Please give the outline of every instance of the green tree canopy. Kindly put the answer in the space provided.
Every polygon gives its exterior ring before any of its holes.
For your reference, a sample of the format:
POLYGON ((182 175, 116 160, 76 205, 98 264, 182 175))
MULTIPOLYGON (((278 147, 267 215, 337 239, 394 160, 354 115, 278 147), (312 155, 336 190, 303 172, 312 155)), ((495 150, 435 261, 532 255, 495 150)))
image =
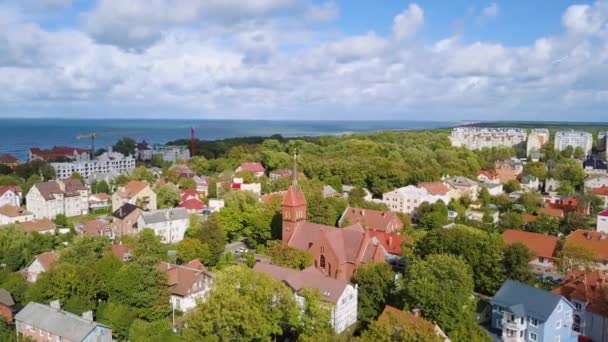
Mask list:
POLYGON ((503 266, 505 270, 505 274, 507 274, 509 278, 525 283, 532 284, 535 279, 534 275, 531 270, 529 263, 535 255, 522 243, 515 243, 505 247, 504 250, 503 266))
POLYGON ((353 281, 359 286, 358 305, 358 319, 365 325, 375 319, 380 313, 389 300, 390 295, 394 289, 394 275, 389 265, 385 263, 378 263, 365 265, 357 269, 353 281))

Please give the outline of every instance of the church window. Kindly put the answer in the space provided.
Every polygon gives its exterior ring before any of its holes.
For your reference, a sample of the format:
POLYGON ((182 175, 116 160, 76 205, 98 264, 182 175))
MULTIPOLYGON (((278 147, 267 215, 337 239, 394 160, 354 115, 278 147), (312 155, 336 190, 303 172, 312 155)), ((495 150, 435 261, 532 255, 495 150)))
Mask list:
POLYGON ((325 258, 322 254, 320 257, 320 268, 325 269, 325 258))

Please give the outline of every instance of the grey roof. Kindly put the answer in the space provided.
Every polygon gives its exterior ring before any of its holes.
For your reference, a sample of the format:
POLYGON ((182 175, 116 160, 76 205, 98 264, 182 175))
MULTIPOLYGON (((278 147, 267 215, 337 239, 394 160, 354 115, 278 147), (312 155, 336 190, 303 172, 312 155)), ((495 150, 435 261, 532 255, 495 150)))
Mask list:
POLYGON ((324 185, 323 188, 322 193, 323 191, 323 196, 326 197, 333 196, 337 194, 338 193, 334 188, 329 185, 324 185))
POLYGON ((130 203, 125 203, 125 204, 115 211, 112 215, 114 217, 122 220, 123 219, 129 215, 138 208, 138 207, 130 203))
POLYGON ((2 288, 0 288, 0 304, 6 305, 7 306, 11 306, 15 305, 15 303, 11 294, 6 290, 2 288))
POLYGON ((492 183, 479 183, 480 187, 485 188, 492 189, 497 188, 502 186, 502 184, 492 183))
POLYGON ((86 319, 71 313, 62 310, 58 310, 46 305, 34 302, 31 302, 15 316, 15 320, 25 323, 32 326, 62 337, 68 340, 78 342, 83 340, 98 326, 109 328, 102 324, 92 321, 86 319))
POLYGON ((42 182, 34 184, 34 185, 45 199, 46 200, 51 200, 55 199, 54 193, 55 194, 63 194, 63 192, 60 187, 58 183, 54 181, 49 181, 47 182, 42 182))
POLYGON ((142 218, 145 224, 151 224, 155 223, 171 221, 176 220, 185 219, 189 217, 187 210, 184 208, 173 208, 169 209, 163 209, 150 212, 142 212, 142 218))
POLYGON ((511 312, 519 317, 530 316, 544 322, 548 319, 556 307, 563 297, 559 295, 540 289, 509 279, 504 282, 502 286, 492 299, 492 303, 500 306, 511 312))
POLYGON ((461 176, 458 176, 450 178, 447 181, 450 185, 455 186, 468 187, 472 187, 477 185, 477 182, 474 181, 466 177, 461 176))

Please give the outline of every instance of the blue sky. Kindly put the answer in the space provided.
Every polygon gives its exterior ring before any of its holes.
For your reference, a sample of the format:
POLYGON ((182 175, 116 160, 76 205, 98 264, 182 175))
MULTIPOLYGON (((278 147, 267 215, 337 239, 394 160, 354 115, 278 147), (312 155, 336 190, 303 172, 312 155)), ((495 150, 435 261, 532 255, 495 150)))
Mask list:
POLYGON ((590 1, 498 1, 407 1, 235 0, 0 0, 0 90, 0 117, 170 117, 175 118, 328 119, 495 120, 516 119, 608 121, 608 21, 608 0, 590 1))

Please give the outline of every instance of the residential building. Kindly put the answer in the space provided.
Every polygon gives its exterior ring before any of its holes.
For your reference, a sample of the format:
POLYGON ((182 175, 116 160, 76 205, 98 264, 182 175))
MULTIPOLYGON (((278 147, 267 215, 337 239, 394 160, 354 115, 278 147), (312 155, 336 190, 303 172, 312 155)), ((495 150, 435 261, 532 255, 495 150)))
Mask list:
POLYGON ((606 209, 597 214, 597 218, 596 231, 599 232, 608 233, 608 209, 606 209))
POLYGON ((94 182, 106 182, 111 188, 115 179, 121 174, 116 171, 112 170, 111 170, 107 172, 94 172, 89 175, 86 179, 87 184, 91 185, 94 182))
POLYGON ((591 153, 593 142, 593 137, 591 133, 582 131, 568 130, 570 131, 558 131, 555 136, 554 149, 559 152, 563 151, 570 145, 574 150, 578 147, 582 148, 586 155, 590 155, 591 153))
POLYGON ((30 212, 21 207, 14 206, 9 204, 5 204, 7 205, 0 206, 0 226, 3 225, 12 224, 21 222, 30 221, 34 219, 34 215, 30 212))
POLYGON ((277 180, 282 178, 291 177, 292 175, 292 170, 290 169, 280 169, 278 170, 274 170, 269 172, 269 178, 272 180, 277 180))
POLYGON ((90 160, 90 150, 88 149, 60 146, 55 146, 49 150, 43 150, 39 148, 30 148, 29 161, 38 160, 43 160, 48 162, 69 160, 72 161, 86 161, 90 160))
POLYGON ((26 267, 23 274, 26 281, 34 284, 37 280, 39 275, 52 269, 59 257, 59 255, 55 250, 46 252, 40 254, 36 256, 32 262, 26 267))
POLYGON ((418 188, 423 188, 427 190, 431 197, 438 198, 433 203, 440 200, 447 204, 451 199, 451 190, 450 185, 445 183, 439 182, 422 182, 417 185, 418 188))
MULTIPOLYGON (((342 185, 342 196, 344 199, 348 199, 351 192, 351 191, 355 189, 356 187, 348 185, 342 185)), ((370 202, 372 201, 372 193, 366 188, 360 188, 362 189, 364 193, 363 200, 370 202)))
POLYGON ((362 227, 369 230, 373 230, 391 233, 399 231, 403 228, 403 223, 397 214, 393 212, 388 212, 376 210, 349 207, 345 209, 338 222, 338 226, 348 226, 357 223, 361 224, 362 227))
POLYGON ((196 185, 196 190, 200 193, 204 194, 205 197, 207 197, 209 192, 209 181, 208 177, 194 176, 192 179, 195 181, 196 185))
POLYGON ((591 189, 591 193, 596 196, 600 198, 603 202, 603 206, 604 208, 608 207, 608 186, 601 186, 603 187, 595 188, 591 189))
POLYGON ((500 183, 500 179, 498 174, 494 171, 485 170, 481 170, 477 172, 477 180, 481 183, 495 183, 499 184, 500 183))
MULTIPOLYGON (((467 197, 474 201, 477 200, 479 192, 479 185, 474 181, 466 177, 460 176, 448 178, 445 182, 449 189, 449 197, 455 199, 459 199, 463 197, 467 197)), ((450 202, 448 201, 446 204, 450 202)))
POLYGON ((591 175, 599 174, 600 175, 606 175, 608 167, 606 161, 594 156, 588 156, 583 162, 583 167, 586 174, 591 175))
POLYGON ((208 205, 209 209, 211 212, 215 212, 220 210, 225 207, 225 203, 223 199, 209 199, 208 201, 208 205))
POLYGON ((261 195, 261 183, 245 183, 243 178, 235 177, 232 182, 230 186, 231 190, 236 191, 249 191, 259 196, 261 195))
MULTIPOLYGON (((41 234, 48 234, 55 235, 57 228, 54 222, 49 219, 33 219, 33 220, 21 222, 17 223, 17 226, 22 230, 30 233, 35 232, 41 234)), ((58 230, 62 233, 62 228, 58 230)))
POLYGON ((180 203, 178 207, 186 209, 190 214, 194 214, 201 213, 206 207, 206 206, 202 199, 205 197, 205 194, 196 190, 189 189, 187 190, 183 190, 180 196, 180 203))
POLYGON ((15 302, 10 292, 9 293, 6 289, 0 288, 0 318, 6 323, 13 324, 14 315, 16 311, 15 302))
POLYGON ((510 181, 517 180, 517 178, 523 171, 523 166, 521 162, 513 159, 506 161, 495 161, 495 171, 498 175, 501 183, 504 184, 510 181))
POLYGON ((529 263, 533 273, 538 276, 543 277, 551 277, 555 279, 559 279, 563 276, 557 271, 556 264, 559 238, 553 236, 519 230, 508 229, 503 232, 502 237, 505 244, 510 245, 516 243, 522 243, 531 251, 534 257, 529 263))
POLYGON ((558 219, 560 219, 564 217, 564 212, 562 209, 558 209, 550 207, 543 207, 538 210, 539 217, 541 215, 542 215, 558 219))
POLYGON ((491 300, 492 308, 492 317, 491 324, 492 328, 502 331, 501 337, 503 341, 512 342, 538 342, 545 341, 574 342, 578 341, 577 334, 572 331, 573 316, 574 306, 562 296, 512 280, 507 279, 491 300))
POLYGON ((145 210, 157 210, 157 200, 156 193, 153 191, 148 183, 144 181, 131 181, 124 186, 118 188, 112 196, 112 210, 115 211, 126 203, 129 203, 139 207, 145 210))
POLYGON ((405 213, 414 216, 419 206, 424 202, 432 204, 440 200, 449 203, 450 197, 449 192, 441 193, 440 192, 432 193, 424 187, 418 187, 410 185, 383 194, 382 202, 386 204, 390 211, 405 213))
POLYGON ((142 160, 151 160, 154 155, 159 155, 164 161, 174 163, 187 160, 191 158, 190 151, 187 146, 180 146, 160 145, 156 144, 152 146, 152 151, 142 150, 138 151, 142 154, 142 160), (149 155, 150 159, 143 159, 148 157, 149 155))
POLYGON ((608 132, 605 131, 603 132, 598 133, 598 150, 603 151, 608 151, 608 132))
POLYGON ((258 162, 245 162, 241 164, 240 165, 235 171, 237 173, 244 171, 252 173, 255 177, 260 177, 265 175, 266 170, 262 164, 258 162))
POLYGON ((491 211, 491 210, 486 212, 478 210, 469 209, 465 211, 465 216, 467 220, 481 222, 485 222, 486 217, 487 217, 489 221, 491 218, 491 221, 485 223, 497 223, 499 219, 499 215, 498 211, 491 211))
POLYGON ((321 295, 321 300, 331 308, 331 324, 336 333, 340 333, 357 322, 357 315, 358 289, 347 280, 327 278, 321 271, 313 267, 309 267, 303 270, 297 270, 259 262, 253 266, 254 271, 260 272, 268 275, 277 281, 285 283, 293 292, 297 303, 302 307, 304 299, 300 294, 303 289, 317 289, 321 295))
POLYGON ((190 222, 189 215, 186 209, 182 208, 171 208, 169 209, 162 209, 149 212, 142 212, 137 222, 139 230, 146 228, 154 230, 155 234, 158 235, 163 243, 175 243, 182 240, 190 222))
POLYGON ((481 192, 481 189, 487 189, 489 194, 492 196, 497 196, 503 193, 504 192, 503 185, 504 184, 498 183, 499 184, 493 183, 479 183, 479 187, 481 192))
POLYGON ((525 129, 513 128, 491 128, 469 127, 458 127, 453 129, 450 138, 453 147, 464 147, 471 150, 477 150, 485 148, 502 147, 521 147, 526 143, 527 137, 527 132, 525 129))
POLYGON ((35 342, 63 341, 70 342, 112 342, 112 330, 108 326, 95 322, 91 311, 83 312, 82 317, 60 309, 60 305, 58 301, 53 301, 50 306, 34 302, 29 302, 15 317, 15 324, 18 338, 28 338, 35 342))
POLYGON ((608 342, 608 335, 605 328, 608 327, 608 274, 601 271, 573 271, 566 276, 559 288, 552 291, 554 293, 562 296, 566 298, 573 304, 574 308, 573 322, 572 329, 585 337, 597 342, 608 342))
POLYGON ((597 268, 603 270, 608 270, 608 234, 601 232, 590 231, 579 229, 566 236, 565 240, 590 250, 594 253, 597 268))
POLYGON ((107 194, 103 193, 98 193, 96 194, 91 194, 89 197, 89 207, 92 211, 105 208, 109 208, 111 205, 111 196, 107 194))
POLYGON ((111 249, 111 253, 119 260, 123 262, 126 262, 132 260, 133 256, 133 254, 128 245, 122 244, 122 241, 121 243, 113 245, 112 245, 111 249))
POLYGON ((372 239, 377 242, 381 244, 388 254, 387 259, 389 262, 392 259, 398 259, 402 256, 403 248, 403 244, 407 243, 413 246, 413 241, 411 238, 395 233, 388 233, 383 231, 371 230, 370 229, 369 233, 372 239))
POLYGON ((75 225, 75 229, 80 235, 87 236, 104 236, 109 238, 113 240, 115 237, 114 230, 112 229, 112 225, 110 221, 102 218, 98 218, 98 219, 81 222, 75 225))
POLYGON ((0 186, 0 206, 9 205, 15 206, 17 207, 21 206, 22 200, 22 191, 20 187, 16 186, 0 186))
POLYGON ((333 197, 341 197, 341 195, 336 189, 329 185, 324 185, 322 189, 322 194, 324 198, 333 197))
POLYGON ((64 162, 55 162, 50 164, 55 170, 57 178, 62 179, 69 178, 72 174, 77 173, 86 178, 97 173, 106 174, 111 172, 119 174, 129 174, 135 167, 135 159, 131 156, 124 156, 123 154, 116 152, 106 152, 92 160, 64 162))
POLYGON ((527 192, 534 191, 539 191, 540 187, 540 182, 538 178, 530 175, 527 175, 521 178, 521 186, 524 191, 529 191, 527 192))
POLYGON ((89 210, 88 201, 88 190, 79 179, 66 179, 63 180, 44 182, 34 184, 26 196, 26 206, 27 210, 33 213, 36 219, 46 218, 53 219, 58 215, 62 214, 68 217, 84 215, 88 214, 89 210))
POLYGON ((143 211, 137 206, 130 203, 126 203, 120 207, 112 213, 112 229, 116 235, 120 236, 127 235, 136 235, 138 232, 138 221, 143 211))
POLYGON ((528 136, 527 144, 526 149, 526 156, 530 157, 531 154, 540 152, 541 148, 549 141, 550 137, 550 133, 548 129, 532 129, 528 136))
POLYGON ((184 313, 196 307, 198 302, 204 301, 213 284, 213 275, 205 268, 201 262, 196 259, 186 264, 179 265, 163 262, 159 263, 159 270, 167 275, 168 283, 171 294, 170 301, 174 309, 184 313))
POLYGON ((0 164, 6 165, 12 168, 13 168, 19 165, 20 163, 19 159, 10 154, 0 154, 0 164))
POLYGON ((152 158, 153 153, 152 148, 152 146, 144 140, 145 141, 139 142, 136 144, 136 148, 135 155, 136 159, 143 161, 150 161, 152 158))
POLYGON ((551 193, 553 192, 557 192, 560 187, 560 181, 556 180, 558 179, 551 178, 547 178, 545 181, 545 185, 544 186, 545 192, 551 193))
POLYGON ((599 188, 604 186, 608 186, 608 175, 593 175, 584 180, 584 185, 586 189, 588 189, 599 188))

